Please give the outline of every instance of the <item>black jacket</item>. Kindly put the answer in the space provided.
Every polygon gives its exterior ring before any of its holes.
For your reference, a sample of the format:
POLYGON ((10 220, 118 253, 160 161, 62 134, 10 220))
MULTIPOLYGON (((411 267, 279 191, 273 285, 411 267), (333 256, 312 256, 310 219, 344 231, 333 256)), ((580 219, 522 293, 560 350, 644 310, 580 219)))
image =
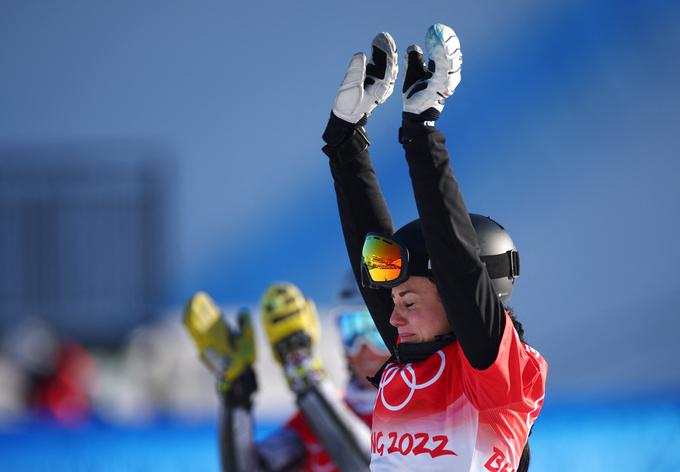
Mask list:
MULTIPOLYGON (((484 369, 490 366, 496 358, 505 323, 504 307, 497 298, 484 264, 480 259, 477 238, 452 169, 443 134, 436 128, 408 122, 400 131, 400 139, 405 150, 415 197, 433 273, 452 330, 470 364, 477 369, 484 369)), ((389 289, 371 289, 361 287, 360 268, 361 252, 365 236, 369 231, 390 235, 395 231, 373 168, 368 149, 369 141, 363 128, 343 121, 332 115, 323 136, 327 145, 322 149, 329 158, 343 231, 350 262, 366 304, 381 335, 399 362, 400 349, 418 346, 397 345, 397 330, 388 322, 394 306, 389 289)))

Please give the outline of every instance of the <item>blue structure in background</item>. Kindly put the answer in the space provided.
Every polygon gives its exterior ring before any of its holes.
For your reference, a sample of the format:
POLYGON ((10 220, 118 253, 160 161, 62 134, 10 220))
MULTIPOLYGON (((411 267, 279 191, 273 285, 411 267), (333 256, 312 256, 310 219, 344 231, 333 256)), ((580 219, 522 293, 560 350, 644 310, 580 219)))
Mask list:
POLYGON ((150 143, 102 140, 98 141, 0 148, 0 261, 0 332, 16 325, 18 318, 28 315, 46 318, 60 336, 91 345, 116 346, 135 327, 154 318, 162 307, 161 293, 167 284, 167 257, 171 233, 169 229, 169 196, 174 177, 172 157, 159 146, 150 143))

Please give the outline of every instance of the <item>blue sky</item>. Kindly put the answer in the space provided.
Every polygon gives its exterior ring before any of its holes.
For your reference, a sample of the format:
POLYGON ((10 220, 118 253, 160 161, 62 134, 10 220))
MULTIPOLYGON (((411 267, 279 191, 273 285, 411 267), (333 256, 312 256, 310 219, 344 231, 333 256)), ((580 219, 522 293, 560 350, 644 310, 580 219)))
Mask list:
MULTIPOLYGON (((207 289, 224 304, 254 303, 271 280, 290 279, 323 304, 331 302, 346 267, 331 181, 320 138, 338 85, 352 53, 367 49, 376 31, 391 31, 401 52, 412 42, 422 42, 426 28, 435 21, 450 24, 460 36, 464 55, 463 80, 440 119, 470 211, 491 215, 509 229, 522 255, 523 271, 513 303, 529 327, 529 336, 574 383, 581 362, 607 351, 615 365, 625 344, 636 338, 644 355, 625 354, 624 360, 642 364, 635 375, 613 369, 613 381, 633 385, 646 381, 643 365, 656 359, 664 367, 679 326, 674 275, 680 256, 677 242, 680 163, 678 159, 678 6, 670 2, 561 1, 473 2, 343 2, 339 4, 267 2, 75 1, 67 2, 2 1, 0 10, 0 143, 4 145, 108 139, 145 139, 169 149, 168 165, 177 169, 172 208, 167 304, 174 307, 197 289, 207 289), (581 337, 585 346, 578 356, 567 356, 568 345, 581 337)), ((402 151, 396 141, 401 104, 398 92, 372 116, 367 127, 376 168, 397 227, 417 216, 402 151)), ((659 385, 679 384, 680 369, 670 365, 653 375, 659 385)))

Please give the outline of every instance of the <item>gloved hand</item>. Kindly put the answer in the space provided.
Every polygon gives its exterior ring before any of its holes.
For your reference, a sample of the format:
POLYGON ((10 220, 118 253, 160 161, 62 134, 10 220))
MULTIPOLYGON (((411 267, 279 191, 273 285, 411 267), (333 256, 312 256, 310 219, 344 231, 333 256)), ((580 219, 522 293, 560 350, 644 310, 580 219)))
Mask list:
POLYGON ((452 95, 461 80, 462 54, 459 40, 454 31, 448 26, 438 23, 431 26, 428 30, 425 37, 426 50, 429 57, 429 63, 427 68, 424 61, 422 49, 417 45, 409 46, 406 53, 406 72, 402 91, 403 101, 404 120, 419 121, 436 121, 444 107, 445 99, 452 95))
POLYGON ((333 107, 333 114, 344 121, 354 124, 369 116, 375 107, 386 100, 391 95, 398 72, 398 60, 395 42, 389 33, 383 32, 375 36, 372 43, 372 53, 370 62, 367 64, 366 56, 360 52, 353 56, 341 85, 336 95, 333 107))
POLYGON ((220 311, 207 293, 197 292, 189 301, 185 307, 183 321, 198 349, 202 361, 217 376, 218 388, 221 392, 226 393, 235 389, 242 390, 248 396, 257 389, 252 368, 256 358, 254 332, 249 312, 244 309, 238 314, 238 330, 231 329, 225 322, 220 311))
POLYGON ((286 283, 278 283, 271 286, 265 293, 261 302, 261 312, 263 324, 276 361, 283 367, 284 374, 292 390, 297 393, 304 391, 307 387, 325 376, 321 360, 316 351, 316 345, 318 341, 320 332, 318 316, 313 302, 305 298, 296 286, 286 283))

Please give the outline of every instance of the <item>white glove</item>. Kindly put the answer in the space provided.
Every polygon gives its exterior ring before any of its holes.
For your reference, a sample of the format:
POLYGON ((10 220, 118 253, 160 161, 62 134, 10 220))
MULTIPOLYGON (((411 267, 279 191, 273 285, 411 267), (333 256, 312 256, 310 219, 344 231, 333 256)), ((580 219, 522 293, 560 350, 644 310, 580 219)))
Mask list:
POLYGON ((374 108, 379 104, 384 102, 392 93, 398 70, 398 62, 396 44, 389 33, 381 32, 373 39, 371 61, 367 64, 366 56, 360 52, 353 56, 335 99, 332 112, 339 118, 353 124, 370 115, 374 108))
POLYGON ((431 26, 426 33, 425 40, 429 63, 427 68, 424 61, 422 49, 416 45, 409 46, 406 53, 405 64, 406 71, 403 88, 403 111, 419 115, 432 107, 437 112, 433 113, 437 119, 444 106, 445 99, 452 95, 461 80, 462 55, 459 39, 451 28, 442 24, 438 23, 431 26))

